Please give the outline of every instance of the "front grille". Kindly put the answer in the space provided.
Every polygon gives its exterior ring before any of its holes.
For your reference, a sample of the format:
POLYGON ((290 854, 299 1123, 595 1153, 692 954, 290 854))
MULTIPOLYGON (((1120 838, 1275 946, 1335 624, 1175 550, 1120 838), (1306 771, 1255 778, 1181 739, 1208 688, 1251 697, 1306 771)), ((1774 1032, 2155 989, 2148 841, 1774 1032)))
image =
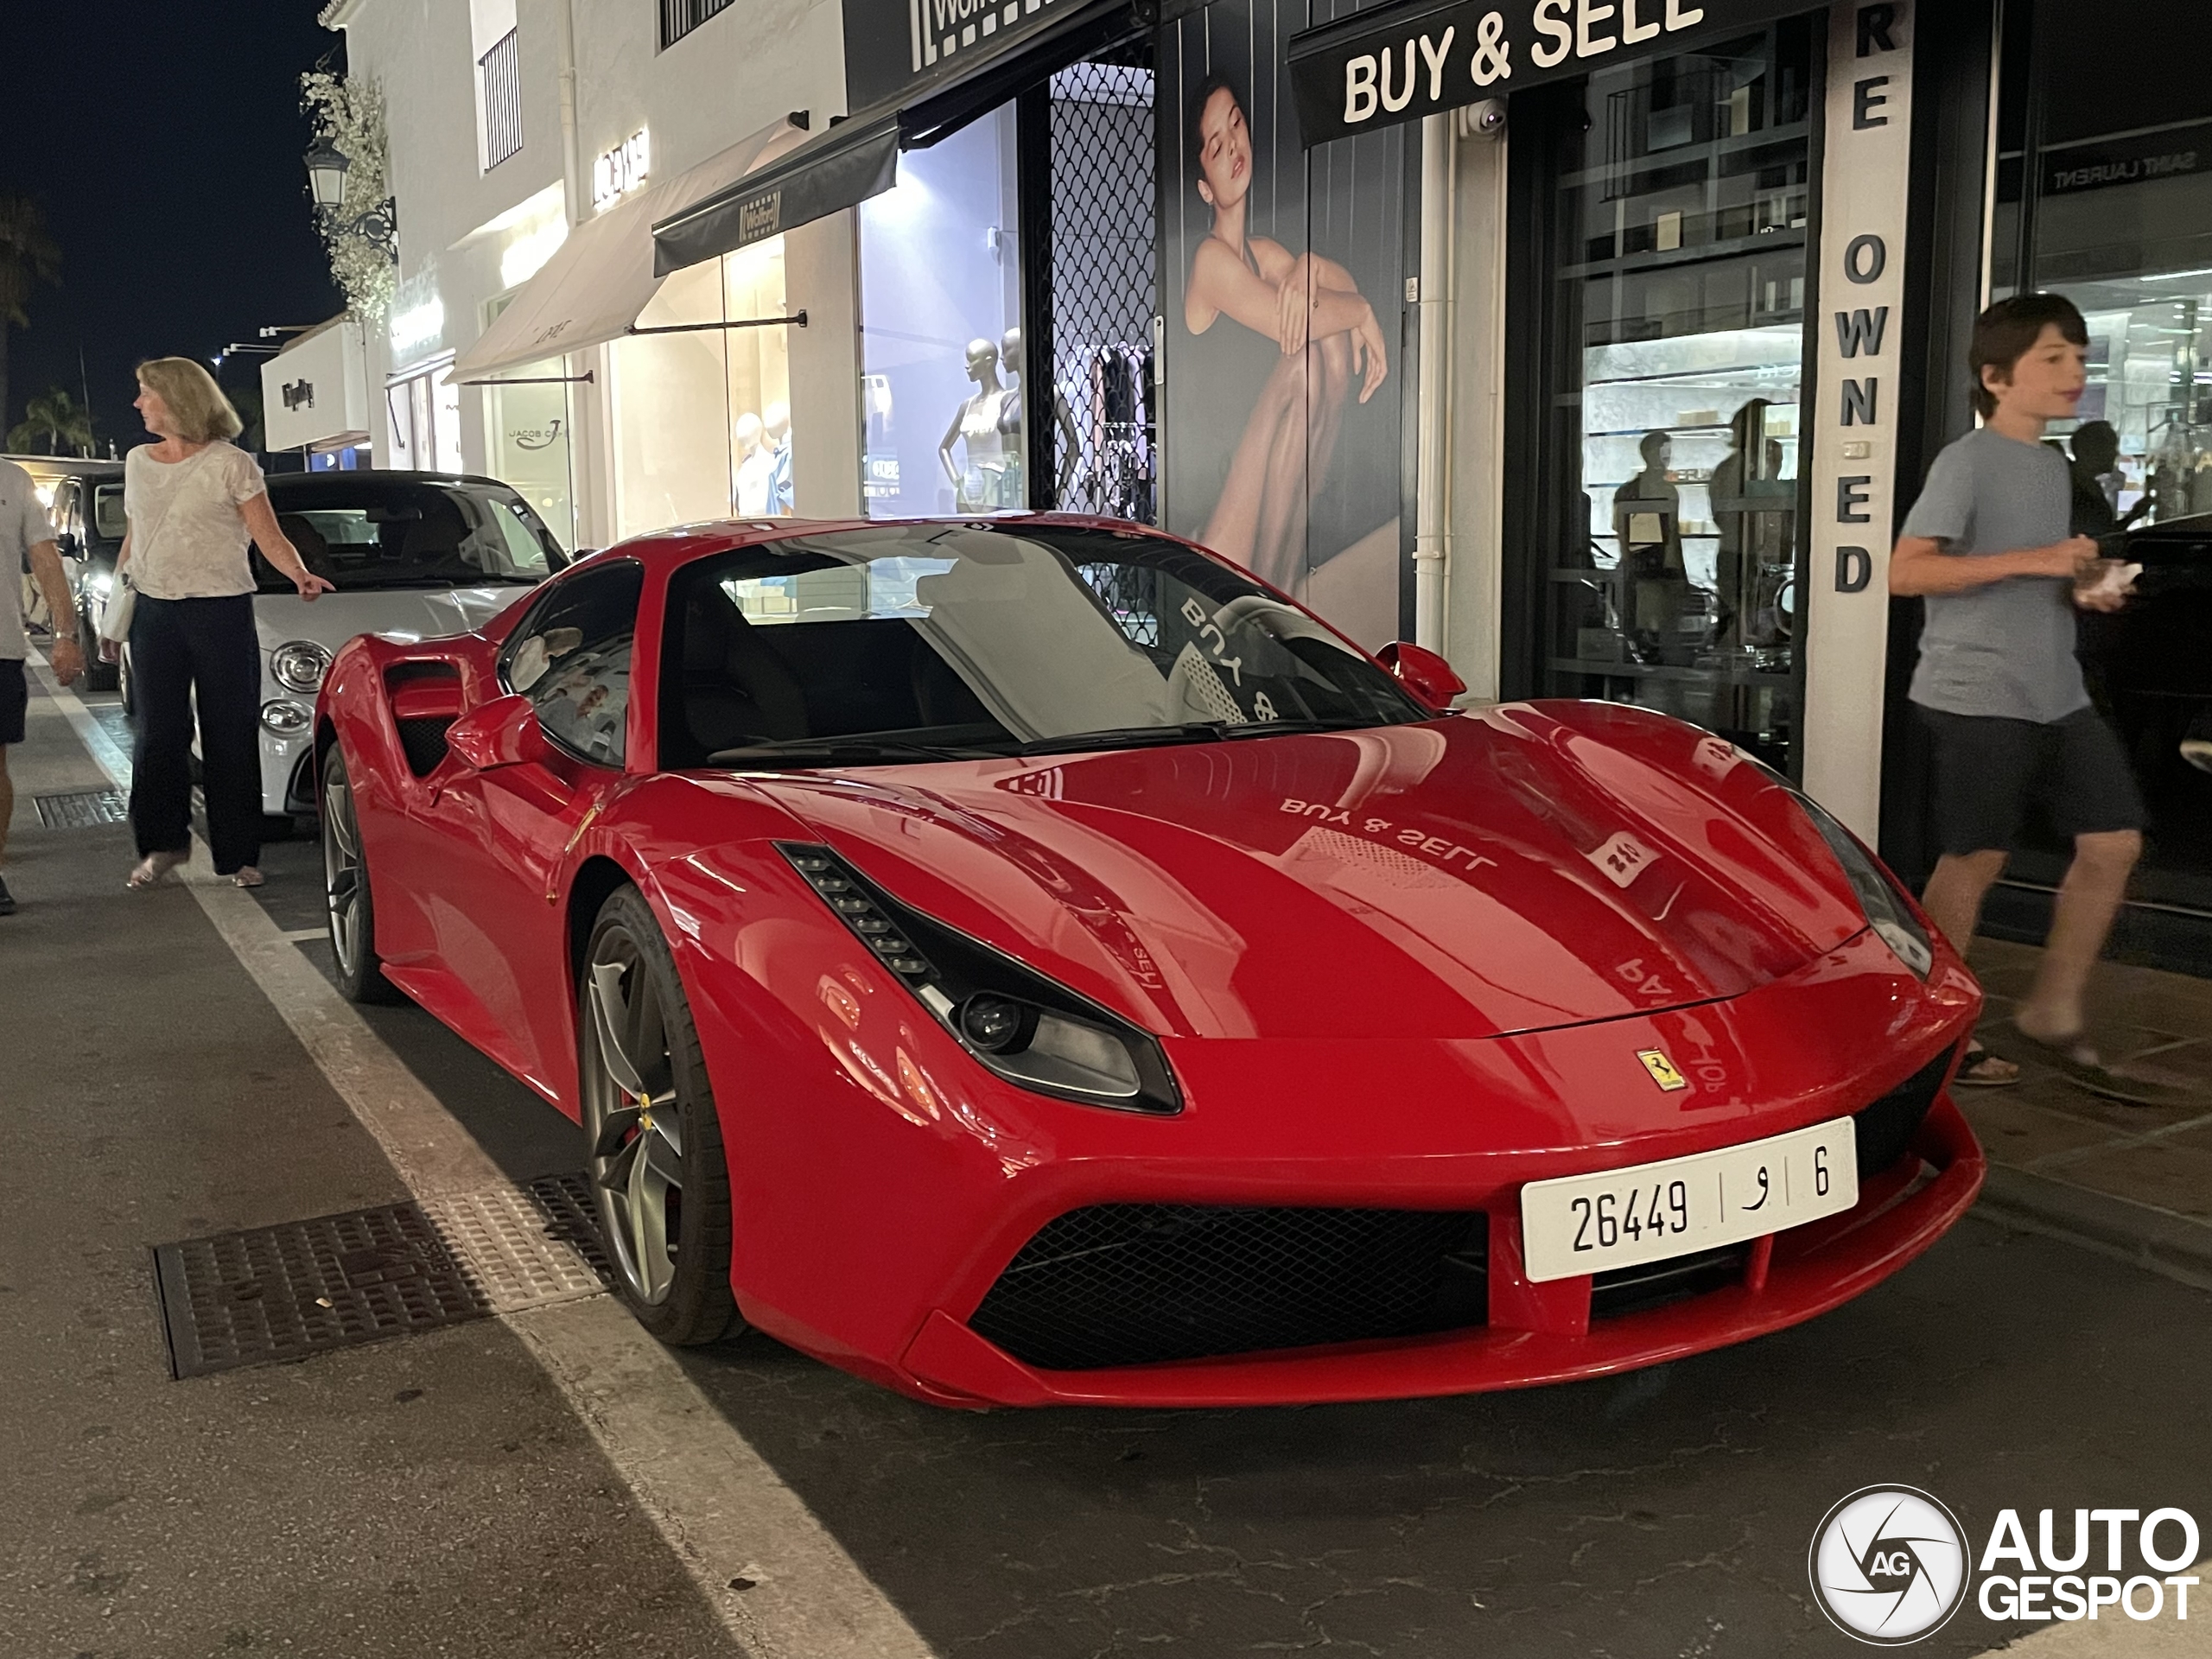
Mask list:
POLYGON ((396 722, 398 735, 410 768, 416 777, 423 777, 442 763, 448 754, 447 730, 452 722, 450 716, 399 718, 396 722))
POLYGON ((1027 1364, 1046 1370, 1098 1369, 1408 1336, 1481 1325, 1486 1321, 1487 1218, 1484 1213, 1329 1208, 1249 1207, 1128 1204, 1092 1206, 1057 1217, 1033 1236, 1000 1277, 969 1322, 976 1332, 1027 1364))
POLYGON ((1644 1311, 1743 1281, 1750 1246, 1738 1244, 1630 1267, 1611 1269, 1593 1275, 1590 1313, 1593 1320, 1644 1311))
POLYGON ((1947 1048, 1898 1087, 1853 1116, 1857 1162, 1860 1179, 1886 1170, 1904 1155, 1933 1103, 1955 1052, 1947 1048))

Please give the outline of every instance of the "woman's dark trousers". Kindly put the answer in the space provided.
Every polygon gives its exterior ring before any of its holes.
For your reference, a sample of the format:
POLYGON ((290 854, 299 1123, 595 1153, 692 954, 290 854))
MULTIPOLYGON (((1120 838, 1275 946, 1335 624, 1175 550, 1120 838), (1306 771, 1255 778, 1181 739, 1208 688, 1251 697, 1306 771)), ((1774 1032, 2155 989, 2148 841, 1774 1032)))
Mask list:
POLYGON ((186 851, 190 842, 190 753, 195 696, 200 740, 201 779, 213 855, 218 874, 228 874, 258 862, 262 812, 257 724, 263 670, 251 595, 166 601, 140 594, 135 603, 130 633, 130 668, 137 731, 130 810, 139 854, 186 851))

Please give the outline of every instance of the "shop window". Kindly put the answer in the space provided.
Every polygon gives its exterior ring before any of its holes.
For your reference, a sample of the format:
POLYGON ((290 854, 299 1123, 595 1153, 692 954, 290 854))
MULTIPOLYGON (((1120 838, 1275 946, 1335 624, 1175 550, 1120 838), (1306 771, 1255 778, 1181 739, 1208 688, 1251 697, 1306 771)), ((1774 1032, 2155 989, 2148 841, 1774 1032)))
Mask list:
MULTIPOLYGON (((1993 296, 2033 289, 2063 293, 2082 310, 2090 338, 2088 385, 2075 419, 2049 428, 2074 472, 2074 528, 2144 569, 2130 606, 2120 614, 2080 616, 2080 653, 2091 696, 2119 731, 2150 810, 2145 855, 2132 880, 2130 899, 2178 912, 2212 915, 2212 678, 2203 668, 2212 629, 2212 581, 2205 575, 2212 537, 2212 86, 2202 71, 2212 48, 2212 10, 2145 0, 2044 0, 2034 7, 2008 8, 1999 116, 1999 156, 1989 261, 1993 296), (2155 50, 2118 52, 2113 42, 2155 43, 2155 50)), ((2033 844, 2014 855, 2007 879, 2037 887, 2056 885, 2071 849, 2047 824, 2030 825, 2033 844)))
POLYGON ((780 238, 671 274, 638 321, 641 328, 675 327, 685 332, 632 335, 613 345, 617 534, 626 537, 677 524, 792 512, 787 328, 780 326, 723 327, 785 315, 784 246, 780 238))
POLYGON ((1021 393, 1020 292, 1014 109, 1008 105, 931 147, 902 156, 898 186, 860 207, 861 316, 865 429, 862 490, 868 514, 881 518, 1015 509, 1028 504, 1023 463, 1027 450, 1021 393))
POLYGON ((458 474, 464 470, 461 437, 460 388, 449 380, 450 361, 391 382, 387 388, 387 412, 390 424, 392 467, 396 469, 458 474))
MULTIPOLYGON (((486 471, 518 491, 531 505, 566 551, 577 544, 573 485, 573 414, 564 360, 556 357, 504 370, 483 388, 486 471)), ((511 293, 487 306, 486 324, 497 319, 514 296, 511 293)))
POLYGON ((1809 25, 1797 19, 1702 52, 1620 66, 1549 99, 1553 141, 1516 181, 1551 228, 1548 294, 1533 296, 1547 321, 1539 398, 1538 493, 1529 585, 1539 625, 1530 677, 1539 693, 1635 702, 1718 731, 1784 770, 1794 763, 1800 702, 1799 394, 1803 376, 1814 45, 1809 25))

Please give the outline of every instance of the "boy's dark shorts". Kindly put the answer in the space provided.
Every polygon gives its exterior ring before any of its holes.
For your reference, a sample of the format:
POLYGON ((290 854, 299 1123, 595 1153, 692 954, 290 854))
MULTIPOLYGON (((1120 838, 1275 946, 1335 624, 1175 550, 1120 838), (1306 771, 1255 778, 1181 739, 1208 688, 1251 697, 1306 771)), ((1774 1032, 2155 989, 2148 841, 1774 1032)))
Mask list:
POLYGON ((25 741, 28 697, 28 677, 22 660, 0 658, 0 747, 20 744, 25 741))
POLYGON ((1942 853, 1955 855, 2014 848, 2031 807, 2039 806, 2050 830, 2066 840, 2083 834, 2142 830, 2147 817, 2140 791, 2118 739, 2098 711, 2086 708, 2050 724, 1994 716, 1961 715, 1915 704, 1916 712, 1934 741, 1933 791, 1936 829, 1942 853))

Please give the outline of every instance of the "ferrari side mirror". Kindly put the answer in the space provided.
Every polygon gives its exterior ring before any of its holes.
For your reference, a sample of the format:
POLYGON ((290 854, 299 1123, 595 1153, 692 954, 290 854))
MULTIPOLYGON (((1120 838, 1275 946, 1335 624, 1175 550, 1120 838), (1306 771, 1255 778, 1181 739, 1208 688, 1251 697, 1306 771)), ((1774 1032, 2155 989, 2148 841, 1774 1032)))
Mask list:
POLYGON ((1410 642, 1398 641, 1384 646, 1376 658, 1417 700, 1434 709, 1447 709, 1454 698, 1466 691, 1466 684, 1441 654, 1410 642))
POLYGON ((483 771, 546 760, 550 749, 533 704, 527 697, 516 693, 494 699, 456 718, 445 734, 449 751, 474 770, 483 771))

